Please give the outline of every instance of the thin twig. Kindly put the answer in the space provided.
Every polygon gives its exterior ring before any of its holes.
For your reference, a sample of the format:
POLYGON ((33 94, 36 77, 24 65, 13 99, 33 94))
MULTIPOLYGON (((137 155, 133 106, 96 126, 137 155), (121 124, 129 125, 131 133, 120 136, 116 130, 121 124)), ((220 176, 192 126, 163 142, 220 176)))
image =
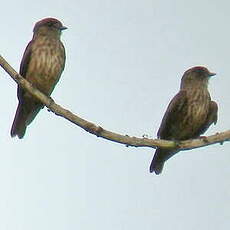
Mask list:
POLYGON ((128 146, 141 147, 148 147, 155 148, 157 147, 172 148, 176 146, 181 150, 186 150, 205 146, 218 143, 222 143, 230 140, 230 130, 223 132, 210 136, 204 138, 200 138, 192 140, 183 141, 178 143, 171 141, 157 139, 153 139, 132 137, 128 135, 123 135, 112 132, 83 119, 57 104, 56 104, 52 98, 45 95, 37 89, 33 87, 30 83, 16 72, 6 61, 1 55, 0 58, 0 64, 3 69, 13 78, 15 82, 30 93, 39 100, 51 111, 57 115, 62 117, 82 128, 86 131, 92 134, 102 138, 128 146))

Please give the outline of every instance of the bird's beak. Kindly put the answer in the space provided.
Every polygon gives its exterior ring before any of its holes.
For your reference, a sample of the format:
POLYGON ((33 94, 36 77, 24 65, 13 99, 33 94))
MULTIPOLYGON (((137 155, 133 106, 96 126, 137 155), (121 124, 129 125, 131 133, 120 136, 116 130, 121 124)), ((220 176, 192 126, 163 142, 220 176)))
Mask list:
POLYGON ((63 26, 61 27, 60 28, 61 32, 62 30, 66 30, 68 28, 64 26, 63 26))
POLYGON ((217 74, 215 73, 209 72, 209 76, 212 77, 210 76, 215 76, 217 74))

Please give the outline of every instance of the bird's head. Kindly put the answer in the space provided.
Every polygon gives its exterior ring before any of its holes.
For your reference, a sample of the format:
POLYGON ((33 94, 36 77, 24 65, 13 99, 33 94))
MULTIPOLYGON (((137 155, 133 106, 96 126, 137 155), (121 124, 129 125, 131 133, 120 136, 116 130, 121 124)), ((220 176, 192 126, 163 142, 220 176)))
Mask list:
POLYGON ((199 86, 203 87, 207 87, 209 78, 212 76, 216 75, 216 73, 213 73, 209 71, 206 67, 201 66, 197 66, 189 69, 184 73, 182 78, 181 81, 181 88, 193 87, 199 87, 199 86))
POLYGON ((44 35, 51 34, 59 36, 61 35, 61 31, 67 29, 67 27, 63 26, 63 24, 58 20, 54 18, 46 18, 41 20, 36 23, 33 30, 34 34, 44 35))

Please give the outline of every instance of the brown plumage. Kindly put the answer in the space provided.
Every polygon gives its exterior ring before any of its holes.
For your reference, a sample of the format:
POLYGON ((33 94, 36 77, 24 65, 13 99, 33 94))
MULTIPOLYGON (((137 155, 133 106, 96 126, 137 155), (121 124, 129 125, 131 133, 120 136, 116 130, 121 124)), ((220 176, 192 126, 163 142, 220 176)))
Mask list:
MULTIPOLYGON (((203 133, 207 130, 212 123, 216 124, 217 120, 217 114, 218 108, 216 102, 211 101, 210 95, 208 91, 208 81, 211 76, 216 74, 209 72, 207 68, 199 66, 190 69, 185 72, 182 78, 181 83, 180 90, 174 97, 169 104, 164 116, 157 134, 158 138, 168 140, 183 140, 195 138, 199 137, 203 133)), ((164 165, 163 163, 179 151, 176 149, 171 149, 157 148, 154 156, 150 166, 150 172, 154 171, 157 175, 161 173, 164 165)))
MULTIPOLYGON (((45 18, 35 24, 33 31, 33 37, 27 46, 22 59, 20 67, 20 74, 31 83, 35 87, 48 96, 52 93, 53 90, 60 77, 65 65, 65 50, 60 38, 62 30, 66 29, 61 22, 54 18, 45 18)), ((14 119, 11 130, 11 137, 18 136, 19 138, 23 138, 27 127, 33 120, 42 107, 44 106, 38 101, 30 94, 18 86, 17 94, 19 102, 14 119)))

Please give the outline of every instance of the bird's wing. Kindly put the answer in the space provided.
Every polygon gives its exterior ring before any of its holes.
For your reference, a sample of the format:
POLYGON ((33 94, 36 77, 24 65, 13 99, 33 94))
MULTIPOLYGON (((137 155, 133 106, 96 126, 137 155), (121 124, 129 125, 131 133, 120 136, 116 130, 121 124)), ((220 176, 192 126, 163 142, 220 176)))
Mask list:
POLYGON ((162 139, 171 139, 171 130, 173 130, 173 125, 176 125, 177 122, 176 121, 180 122, 178 115, 183 118, 183 114, 184 106, 188 105, 187 104, 187 94, 185 90, 180 90, 173 98, 169 104, 162 120, 160 127, 158 131, 157 136, 162 139))
POLYGON ((215 101, 211 101, 210 105, 210 109, 209 112, 210 116, 208 117, 210 117, 210 121, 215 124, 217 123, 218 117, 218 106, 216 102, 215 101))
POLYGON ((198 131, 195 136, 197 136, 197 137, 204 133, 209 127, 212 123, 216 124, 218 117, 217 112, 218 114, 218 106, 216 102, 215 101, 211 101, 210 104, 209 112, 205 123, 203 125, 198 131))
MULTIPOLYGON (((19 72, 22 77, 26 78, 26 75, 28 68, 31 58, 32 48, 31 48, 33 41, 30 41, 27 46, 24 52, 20 66, 20 70, 19 72)), ((24 90, 20 87, 18 86, 17 94, 18 96, 19 101, 21 101, 23 96, 24 90)))
POLYGON ((34 41, 30 41, 27 46, 24 52, 20 66, 20 72, 19 72, 21 76, 23 76, 25 79, 26 75, 26 74, 28 67, 31 57, 31 55, 32 47, 31 49, 32 43, 34 41))

